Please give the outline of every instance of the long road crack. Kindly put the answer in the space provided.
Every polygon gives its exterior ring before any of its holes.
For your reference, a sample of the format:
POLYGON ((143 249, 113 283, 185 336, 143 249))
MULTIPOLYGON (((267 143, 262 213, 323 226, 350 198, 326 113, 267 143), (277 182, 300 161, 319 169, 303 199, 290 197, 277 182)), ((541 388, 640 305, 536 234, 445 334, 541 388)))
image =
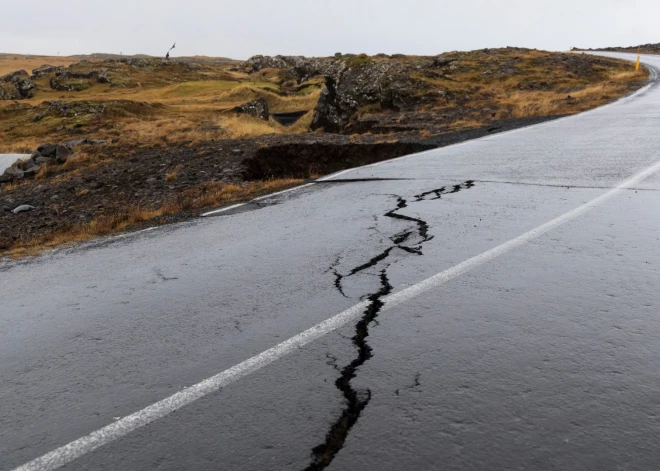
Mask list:
MULTIPOLYGON (((392 292, 393 288, 386 273, 391 262, 378 272, 379 286, 377 290, 364 296, 369 302, 361 318, 355 326, 355 332, 351 340, 357 351, 356 357, 342 369, 338 366, 336 357, 328 355, 329 362, 340 374, 334 384, 344 397, 345 405, 340 415, 331 425, 326 435, 324 442, 313 448, 310 463, 305 471, 317 471, 325 469, 343 447, 349 433, 372 398, 370 389, 360 390, 353 387, 352 381, 356 376, 360 367, 373 357, 372 347, 368 343, 370 325, 377 325, 377 318, 384 304, 382 298, 392 292)), ((385 217, 410 223, 410 227, 399 232, 390 237, 391 245, 367 261, 350 269, 345 276, 337 268, 341 257, 336 260, 326 272, 332 272, 335 276, 334 285, 343 296, 347 297, 343 285, 346 279, 376 266, 390 257, 395 249, 411 254, 422 256, 422 244, 431 240, 433 236, 429 234, 430 226, 425 220, 405 215, 398 212, 409 207, 408 200, 398 195, 394 195, 397 199, 396 207, 386 212, 385 217), (416 237, 418 238, 416 246, 402 245, 416 237)), ((436 189, 416 195, 413 203, 423 201, 441 199, 442 195, 459 192, 474 186, 474 181, 470 180, 461 184, 436 189)), ((416 376, 415 382, 416 386, 420 377, 416 376)))
POLYGON ((380 299, 390 293, 393 288, 387 276, 386 269, 383 269, 380 274, 381 288, 376 292, 368 296, 370 303, 365 310, 364 315, 356 325, 355 334, 352 340, 357 349, 357 357, 342 369, 339 377, 335 383, 337 389, 341 391, 347 403, 340 416, 332 425, 327 434, 325 442, 312 449, 312 461, 306 470, 311 471, 323 470, 331 463, 335 456, 343 447, 349 431, 357 421, 360 415, 371 399, 371 390, 359 391, 352 387, 351 380, 357 375, 357 369, 373 356, 372 349, 368 344, 366 339, 369 335, 369 325, 375 320, 384 304, 380 299))

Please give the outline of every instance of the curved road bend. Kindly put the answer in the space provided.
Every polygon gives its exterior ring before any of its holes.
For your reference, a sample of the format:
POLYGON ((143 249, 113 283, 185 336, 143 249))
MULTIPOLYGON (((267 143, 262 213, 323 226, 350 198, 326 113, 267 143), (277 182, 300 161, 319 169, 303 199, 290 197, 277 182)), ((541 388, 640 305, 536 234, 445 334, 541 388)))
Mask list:
MULTIPOLYGON (((30 262, 0 265, 0 469, 45 469, 239 469, 243 470, 318 469, 573 469, 655 469, 660 461, 660 288, 660 87, 656 83, 621 102, 581 115, 342 173, 326 181, 192 222, 61 251, 30 262)), ((660 70, 660 57, 645 56, 644 63, 660 70)))

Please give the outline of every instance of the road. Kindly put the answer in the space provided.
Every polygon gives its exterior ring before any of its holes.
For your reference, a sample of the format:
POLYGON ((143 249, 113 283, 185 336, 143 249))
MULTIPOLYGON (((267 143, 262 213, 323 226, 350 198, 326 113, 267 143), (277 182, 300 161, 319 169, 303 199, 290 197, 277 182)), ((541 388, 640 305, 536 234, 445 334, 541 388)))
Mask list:
POLYGON ((2 175, 7 168, 8 168, 15 162, 21 158, 25 157, 29 157, 29 154, 26 155, 22 154, 0 154, 0 175, 2 175))
MULTIPOLYGON (((328 180, 187 223, 83 245, 29 261, 0 265, 0 469, 47 469, 200 469, 278 470, 283 469, 465 469, 632 470, 655 469, 660 461, 660 341, 660 217, 660 86, 655 82, 632 97, 584 114, 343 173, 328 180)), ((643 57, 647 65, 660 70, 660 57, 643 57)))

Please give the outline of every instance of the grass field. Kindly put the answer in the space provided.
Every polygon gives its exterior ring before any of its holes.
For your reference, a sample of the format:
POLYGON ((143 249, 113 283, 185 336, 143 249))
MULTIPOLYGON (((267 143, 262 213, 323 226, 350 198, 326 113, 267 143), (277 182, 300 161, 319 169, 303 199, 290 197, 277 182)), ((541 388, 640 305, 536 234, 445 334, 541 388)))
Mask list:
POLYGON ((80 60, 78 58, 62 56, 63 57, 22 55, 14 54, 6 54, 0 53, 0 76, 18 70, 25 70, 29 73, 35 68, 45 64, 49 64, 55 66, 67 66, 80 60))

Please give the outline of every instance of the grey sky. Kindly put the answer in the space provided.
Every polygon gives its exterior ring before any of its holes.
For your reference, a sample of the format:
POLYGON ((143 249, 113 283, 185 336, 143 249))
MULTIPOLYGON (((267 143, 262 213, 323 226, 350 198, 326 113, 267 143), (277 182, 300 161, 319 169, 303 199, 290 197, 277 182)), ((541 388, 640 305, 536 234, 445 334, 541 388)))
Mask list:
POLYGON ((178 41, 173 55, 210 55, 243 59, 255 54, 329 55, 338 52, 434 54, 446 51, 505 46, 518 46, 562 51, 572 46, 632 45, 660 41, 657 19, 660 15, 660 0, 309 0, 67 0, 61 3, 50 0, 7 1, 0 10, 0 52, 8 52, 61 55, 97 52, 164 55, 173 42, 178 41))

